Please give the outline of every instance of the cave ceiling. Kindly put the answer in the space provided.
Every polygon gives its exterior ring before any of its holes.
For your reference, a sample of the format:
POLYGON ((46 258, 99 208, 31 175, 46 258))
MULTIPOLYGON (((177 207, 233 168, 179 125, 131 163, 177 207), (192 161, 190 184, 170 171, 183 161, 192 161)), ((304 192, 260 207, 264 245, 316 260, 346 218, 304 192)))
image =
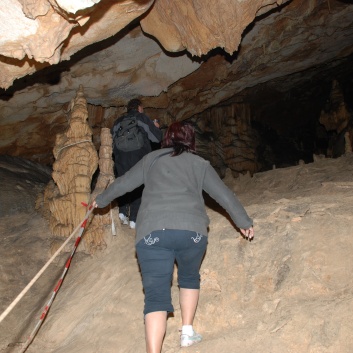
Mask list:
POLYGON ((353 32, 353 2, 349 0, 277 0, 256 0, 220 1, 181 0, 174 2, 163 0, 112 1, 108 0, 2 0, 0 6, 0 71, 0 154, 18 155, 47 162, 57 132, 66 124, 70 103, 82 84, 88 104, 105 108, 100 118, 90 123, 101 127, 112 109, 122 110, 128 100, 137 96, 142 97, 147 113, 161 118, 186 119, 211 107, 236 98, 248 90, 264 85, 283 93, 320 76, 332 81, 335 67, 339 67, 342 75, 352 76, 353 32))

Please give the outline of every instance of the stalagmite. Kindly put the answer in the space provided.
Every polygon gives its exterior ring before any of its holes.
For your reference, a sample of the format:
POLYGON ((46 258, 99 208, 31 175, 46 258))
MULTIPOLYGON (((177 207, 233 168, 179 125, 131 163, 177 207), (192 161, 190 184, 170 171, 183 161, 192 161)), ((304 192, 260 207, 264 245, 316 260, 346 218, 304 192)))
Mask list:
POLYGON ((87 103, 84 95, 82 86, 81 85, 73 102, 68 129, 64 133, 56 135, 56 143, 53 152, 55 158, 52 175, 55 185, 52 183, 48 185, 45 195, 50 209, 50 227, 53 235, 60 236, 68 236, 84 217, 86 212, 86 207, 82 206, 82 202, 88 204, 90 201, 92 177, 98 166, 98 155, 92 140, 92 132, 87 122, 88 115, 87 108, 87 103))
POLYGON ((347 130, 347 132, 345 132, 345 153, 352 153, 352 144, 350 136, 350 134, 347 130))
MULTIPOLYGON (((114 205, 112 204, 103 209, 95 209, 95 215, 90 225, 85 234, 85 243, 91 253, 106 246, 108 240, 104 238, 105 225, 111 225, 113 235, 116 235, 115 227, 121 228, 120 221, 113 221, 118 218, 118 208, 113 209, 114 205)), ((114 163, 112 159, 112 136, 109 128, 102 128, 100 137, 101 139, 101 144, 99 152, 99 174, 95 188, 92 194, 92 200, 98 194, 105 190, 105 189, 114 179, 114 163)))
POLYGON ((335 158, 344 154, 349 146, 348 147, 350 135, 346 136, 346 132, 352 133, 352 119, 341 87, 338 81, 333 80, 330 96, 324 108, 321 112, 319 122, 323 124, 327 131, 334 132, 329 142, 329 146, 327 152, 327 156, 335 158))
POLYGON ((351 117, 346 103, 342 89, 339 82, 333 80, 332 85, 330 96, 324 108, 321 112, 319 122, 324 125, 327 131, 337 131, 338 134, 347 127, 351 117))

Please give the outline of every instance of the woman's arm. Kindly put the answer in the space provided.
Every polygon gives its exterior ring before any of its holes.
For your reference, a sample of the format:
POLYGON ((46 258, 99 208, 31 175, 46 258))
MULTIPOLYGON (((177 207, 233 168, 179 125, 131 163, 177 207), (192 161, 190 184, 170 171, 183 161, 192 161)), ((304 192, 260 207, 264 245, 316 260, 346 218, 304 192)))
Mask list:
POLYGON ((121 196, 128 192, 132 191, 144 183, 143 172, 144 158, 141 160, 127 172, 123 176, 119 177, 103 192, 97 196, 94 202, 94 207, 103 208, 105 207, 116 198, 121 196))
POLYGON ((226 210, 231 217, 233 221, 240 229, 243 235, 249 238, 253 238, 253 221, 248 215, 244 208, 232 190, 229 189, 220 178, 212 166, 208 165, 206 169, 203 185, 203 189, 216 201, 226 210))

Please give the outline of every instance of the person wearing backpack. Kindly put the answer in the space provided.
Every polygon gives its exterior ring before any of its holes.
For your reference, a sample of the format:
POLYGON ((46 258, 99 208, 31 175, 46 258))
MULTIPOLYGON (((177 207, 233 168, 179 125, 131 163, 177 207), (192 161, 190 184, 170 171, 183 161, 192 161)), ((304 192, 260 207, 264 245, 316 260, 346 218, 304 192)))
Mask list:
MULTIPOLYGON (((113 150, 115 165, 116 176, 118 177, 123 175, 128 171, 139 161, 152 150, 151 143, 160 143, 162 139, 162 132, 157 121, 152 121, 144 112, 142 102, 138 99, 133 99, 128 102, 127 109, 127 113, 116 120, 111 130, 113 141, 113 150)), ((119 217, 123 224, 129 224, 130 228, 135 229, 137 215, 141 202, 141 198, 143 186, 142 186, 126 194, 118 199, 119 213, 119 217)))

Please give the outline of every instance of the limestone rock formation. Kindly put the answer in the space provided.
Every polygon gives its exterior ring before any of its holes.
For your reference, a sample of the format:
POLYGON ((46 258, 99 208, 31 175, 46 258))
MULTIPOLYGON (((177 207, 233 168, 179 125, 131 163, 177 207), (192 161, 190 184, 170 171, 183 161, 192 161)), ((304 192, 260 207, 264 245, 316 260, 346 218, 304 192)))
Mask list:
POLYGON ((320 116, 320 123, 324 125, 327 131, 332 133, 328 155, 335 157, 337 157, 352 149, 353 141, 353 117, 348 108, 341 88, 339 83, 335 79, 332 83, 332 87, 330 96, 323 109, 320 116))
MULTIPOLYGON (((251 0, 237 1, 204 1, 184 0, 173 3, 164 0, 120 1, 79 0, 72 2, 65 0, 3 0, 0 5, 0 86, 7 89, 0 91, 0 128, 1 134, 0 153, 23 157, 50 164, 55 133, 61 132, 65 122, 66 106, 79 84, 83 84, 88 103, 108 110, 112 108, 120 109, 134 96, 142 97, 146 113, 163 121, 188 119, 228 100, 237 101, 237 96, 252 88, 267 84, 275 93, 287 94, 292 88, 301 87, 301 83, 315 81, 318 77, 328 82, 333 79, 335 69, 342 66, 341 77, 352 74, 353 36, 352 1, 251 0)), ((108 126, 107 121, 92 121, 96 140, 99 135, 99 127, 108 126)))
POLYGON ((45 63, 54 64, 60 61, 69 59, 74 53, 90 44, 106 39, 118 32, 135 19, 145 14, 142 24, 143 29, 157 38, 168 51, 182 51, 186 49, 193 55, 201 55, 216 47, 223 47, 227 52, 232 53, 238 48, 243 30, 253 21, 256 16, 289 0, 272 0, 233 2, 222 1, 216 3, 210 2, 206 6, 202 3, 185 0, 174 3, 167 1, 157 1, 147 0, 136 2, 126 1, 113 1, 107 2, 82 0, 73 2, 68 1, 40 0, 33 1, 25 0, 3 0, 0 10, 0 18, 4 34, 0 42, 0 53, 5 57, 0 62, 0 68, 3 73, 0 83, 0 87, 9 87, 16 78, 32 73, 45 65, 32 65, 36 63, 45 63), (16 28, 15 35, 13 33, 12 28, 16 28))
POLYGON ((238 49, 244 29, 254 20, 256 16, 284 3, 288 2, 288 0, 241 1, 231 2, 223 0, 215 2, 208 1, 206 6, 204 1, 197 1, 181 0, 177 2, 171 2, 167 0, 160 0, 155 2, 153 7, 146 17, 141 20, 141 25, 144 31, 152 35, 160 41, 165 49, 172 52, 184 50, 188 50, 192 55, 199 56, 206 54, 214 48, 219 47, 223 48, 228 53, 232 54, 238 49), (156 26, 156 22, 162 24, 161 26, 156 26))
POLYGON ((56 186, 50 185, 46 197, 49 197, 49 205, 51 214, 50 221, 50 227, 53 234, 60 236, 68 236, 73 230, 84 218, 87 209, 81 203, 88 204, 90 200, 92 176, 98 165, 98 157, 97 152, 92 142, 92 132, 86 120, 88 116, 86 99, 84 97, 83 90, 81 86, 72 102, 71 113, 68 129, 62 134, 58 134, 54 151, 55 162, 53 165, 53 170, 52 177, 56 186))
POLYGON ((139 2, 123 1, 105 2, 96 7, 91 6, 101 1, 90 1, 84 0, 74 1, 34 0, 3 0, 0 7, 0 30, 2 34, 0 41, 0 54, 4 56, 0 60, 0 67, 2 74, 0 81, 0 87, 8 88, 15 79, 32 73, 50 64, 55 64, 62 60, 67 60, 74 53, 88 45, 105 39, 115 34, 136 18, 146 12, 152 4, 152 0, 139 2))
MULTIPOLYGON (((118 215, 118 207, 114 207, 117 204, 113 202, 105 208, 101 209, 94 209, 94 217, 93 217, 89 227, 85 232, 84 239, 87 250, 91 253, 106 246, 108 242, 105 236, 105 229, 108 224, 112 227, 108 235, 117 235, 117 231, 116 228, 121 229, 121 224, 118 215)), ((95 187, 91 197, 92 200, 100 193, 104 191, 109 184, 114 180, 114 163, 112 159, 112 136, 109 128, 102 128, 100 137, 101 143, 99 154, 99 173, 95 187)))
POLYGON ((334 80, 332 83, 332 87, 330 96, 324 108, 321 112, 320 119, 320 123, 323 124, 328 131, 336 131, 339 133, 346 128, 348 124, 351 117, 346 103, 344 97, 342 90, 338 81, 334 80))
POLYGON ((223 178, 228 167, 234 176, 237 176, 248 171, 252 174, 258 169, 257 162, 256 149, 258 144, 256 131, 251 128, 250 121, 250 110, 248 105, 243 103, 235 103, 216 107, 207 110, 201 114, 197 114, 192 120, 197 127, 197 148, 200 155, 209 160, 223 178))
MULTIPOLYGON (((43 163, 53 163, 51 152, 55 142, 55 134, 63 131, 65 125, 68 108, 67 104, 75 94, 79 84, 83 84, 86 99, 90 106, 100 107, 105 110, 103 120, 97 119, 101 116, 89 115, 91 126, 108 126, 105 119, 109 117, 112 109, 116 109, 120 113, 126 110, 127 97, 157 95, 162 91, 166 91, 169 85, 198 68, 200 64, 192 61, 185 53, 177 59, 179 65, 174 65, 175 58, 167 56, 154 40, 146 37, 138 27, 122 37, 118 42, 115 38, 104 50, 93 53, 87 58, 82 58, 68 70, 61 73, 46 73, 45 79, 42 85, 28 85, 13 95, 10 92, 4 96, 0 96, 0 131, 2 131, 2 142, 0 146, 0 154, 18 155, 43 163), (129 82, 132 75, 134 82, 129 82)), ((95 132, 98 139, 100 134, 99 129, 95 132)), ((150 107, 148 102, 144 102, 146 107, 150 107)))
POLYGON ((353 137, 352 133, 348 132, 345 132, 345 136, 344 134, 345 140, 345 153, 352 153, 352 143, 353 137))

